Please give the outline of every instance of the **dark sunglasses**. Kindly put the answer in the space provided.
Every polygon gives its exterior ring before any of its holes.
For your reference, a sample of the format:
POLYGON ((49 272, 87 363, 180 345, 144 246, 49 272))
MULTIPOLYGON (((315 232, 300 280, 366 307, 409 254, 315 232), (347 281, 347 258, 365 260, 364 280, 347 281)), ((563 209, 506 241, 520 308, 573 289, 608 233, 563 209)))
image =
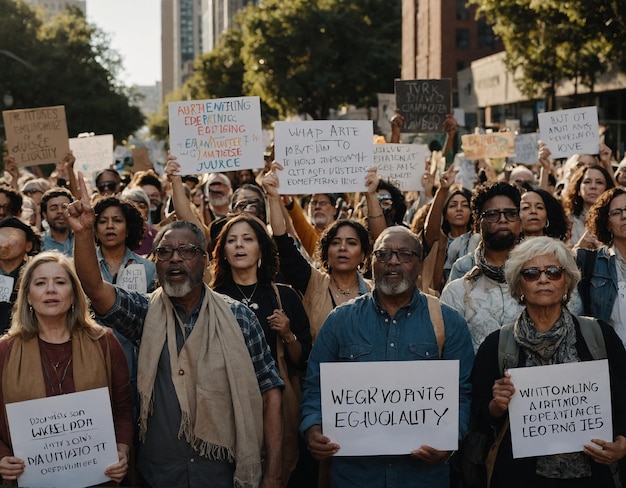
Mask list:
POLYGON ((107 190, 114 191, 116 187, 117 183, 113 181, 108 181, 98 184, 97 185, 97 189, 101 192, 107 190))
POLYGON ((527 268, 522 270, 521 274, 524 279, 529 282, 537 281, 540 277, 543 272, 549 280, 554 281, 558 280, 562 277, 564 272, 564 268, 557 266, 548 266, 544 269, 534 268, 527 268))

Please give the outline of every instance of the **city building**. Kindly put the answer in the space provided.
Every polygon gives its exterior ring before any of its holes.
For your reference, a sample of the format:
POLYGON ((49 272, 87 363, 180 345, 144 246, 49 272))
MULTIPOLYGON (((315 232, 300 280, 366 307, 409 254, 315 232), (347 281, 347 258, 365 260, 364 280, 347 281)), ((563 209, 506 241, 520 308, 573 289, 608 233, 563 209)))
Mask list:
POLYGON ((202 0, 161 0, 162 20, 162 92, 163 96, 181 87, 184 83, 193 73, 193 65, 196 58, 202 51, 202 0))
POLYGON ((203 52, 211 52, 215 47, 222 33, 232 26, 232 21, 234 16, 237 12, 245 7, 249 2, 242 0, 205 0, 203 7, 203 52))

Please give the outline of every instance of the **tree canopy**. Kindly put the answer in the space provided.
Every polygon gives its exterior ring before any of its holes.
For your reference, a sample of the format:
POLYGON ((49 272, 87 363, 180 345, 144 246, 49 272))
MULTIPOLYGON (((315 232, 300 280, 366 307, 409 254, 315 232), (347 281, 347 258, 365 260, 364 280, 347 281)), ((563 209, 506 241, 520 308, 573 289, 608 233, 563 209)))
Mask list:
MULTIPOLYGON (((234 96, 260 96, 265 122, 288 115, 305 113, 316 119, 328 118, 330 109, 346 104, 369 106, 376 104, 377 92, 393 92, 393 81, 400 76, 401 50, 401 0, 265 0, 257 5, 251 3, 238 14, 232 27, 224 33, 215 49, 196 60, 194 74, 181 91, 172 95, 177 100, 234 96)), ((167 108, 163 107, 160 113, 149 122, 152 133, 162 135, 166 130, 167 108)))
POLYGON ((626 2, 614 0, 579 0, 568 2, 556 0, 468 0, 478 6, 477 15, 482 15, 493 27, 494 32, 502 39, 506 52, 505 63, 510 71, 519 75, 516 81, 521 91, 529 97, 545 95, 554 109, 555 89, 561 79, 569 79, 593 89, 599 75, 617 66, 626 67, 626 39, 623 33, 626 26, 626 2))
POLYGON ((88 23, 80 10, 72 9, 53 17, 50 22, 44 23, 36 11, 20 0, 0 0, 0 95, 11 93, 14 102, 11 109, 59 105, 65 105, 69 135, 74 136, 81 132, 110 133, 120 142, 143 125, 144 119, 139 109, 133 105, 127 89, 116 81, 121 62, 118 54, 110 48, 110 44, 105 34, 95 26, 88 23))

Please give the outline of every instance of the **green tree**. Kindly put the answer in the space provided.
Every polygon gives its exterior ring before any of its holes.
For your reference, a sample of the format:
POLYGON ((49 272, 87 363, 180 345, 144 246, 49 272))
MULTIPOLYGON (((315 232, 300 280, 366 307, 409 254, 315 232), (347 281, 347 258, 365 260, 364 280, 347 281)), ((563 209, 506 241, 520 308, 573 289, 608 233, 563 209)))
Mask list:
POLYGON ((9 0, 0 0, 0 45, 7 46, 7 51, 29 64, 17 62, 9 56, 4 56, 0 79, 0 89, 11 92, 15 102, 12 108, 27 108, 54 105, 65 105, 69 135, 74 136, 81 132, 112 133, 117 141, 121 141, 143 125, 144 121, 140 110, 134 106, 126 88, 115 81, 121 64, 118 54, 109 47, 109 41, 104 33, 96 27, 88 23, 80 10, 71 9, 52 18, 49 23, 43 23, 36 13, 21 1, 9 0))
POLYGON ((393 90, 393 81, 400 73, 401 2, 396 0, 295 0, 288 2, 277 0, 266 0, 257 6, 250 6, 243 11, 241 19, 243 34, 244 85, 250 94, 258 95, 271 107, 277 110, 282 117, 295 113, 306 113, 316 119, 326 119, 331 108, 347 104, 366 106, 375 103, 377 91, 389 92, 393 90))
POLYGON ((625 2, 613 0, 578 0, 570 2, 554 0, 469 0, 470 4, 478 5, 477 15, 482 15, 493 27, 495 33, 502 39, 506 52, 505 63, 510 72, 515 73, 517 85, 523 93, 529 97, 546 96, 550 110, 555 108, 556 87, 562 79, 570 79, 578 86, 583 84, 592 90, 599 75, 618 65, 626 66, 624 55, 626 46, 623 34, 626 18, 625 2))

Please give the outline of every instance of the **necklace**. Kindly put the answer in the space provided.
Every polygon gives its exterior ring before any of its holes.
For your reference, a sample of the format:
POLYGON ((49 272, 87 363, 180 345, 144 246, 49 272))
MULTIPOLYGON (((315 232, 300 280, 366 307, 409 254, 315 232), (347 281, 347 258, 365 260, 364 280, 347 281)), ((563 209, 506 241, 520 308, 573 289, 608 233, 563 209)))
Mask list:
POLYGON ((64 368, 60 378, 59 379, 58 370, 61 363, 60 359, 55 364, 51 359, 47 358, 54 371, 56 384, 52 379, 44 361, 42 353, 42 363, 43 369, 53 394, 54 395, 59 395, 63 394, 62 385, 65 379, 70 365, 72 361, 72 356, 68 359, 67 363, 64 368), (57 385, 58 391, 55 391, 55 384, 57 385))
POLYGON ((355 286, 358 286, 358 278, 357 281, 351 287, 345 290, 340 287, 334 277, 331 276, 331 280, 333 284, 339 292, 341 294, 345 296, 352 294, 353 290, 355 286))
POLYGON ((238 289, 242 295, 243 297, 241 300, 242 303, 247 306, 251 309, 254 310, 258 310, 260 306, 256 303, 252 302, 252 299, 257 288, 258 284, 258 282, 255 284, 251 294, 249 297, 247 297, 240 286, 236 282, 235 285, 238 289))

